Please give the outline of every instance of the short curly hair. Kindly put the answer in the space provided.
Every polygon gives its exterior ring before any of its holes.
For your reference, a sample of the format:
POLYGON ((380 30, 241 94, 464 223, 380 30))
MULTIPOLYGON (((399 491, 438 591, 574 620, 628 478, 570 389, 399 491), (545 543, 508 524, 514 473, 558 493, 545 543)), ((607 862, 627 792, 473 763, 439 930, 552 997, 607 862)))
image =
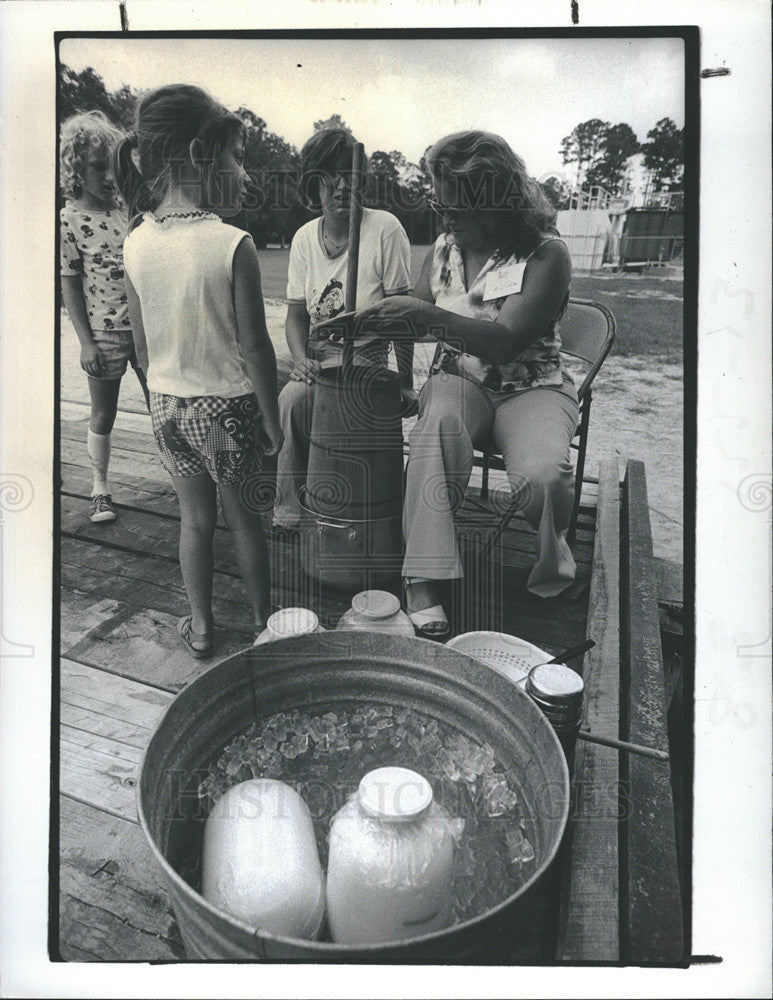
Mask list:
POLYGON ((60 181, 64 197, 69 200, 78 198, 82 195, 81 178, 90 152, 104 147, 109 156, 114 145, 123 137, 123 133, 111 122, 103 112, 95 110, 78 113, 70 117, 62 124, 60 134, 60 181))

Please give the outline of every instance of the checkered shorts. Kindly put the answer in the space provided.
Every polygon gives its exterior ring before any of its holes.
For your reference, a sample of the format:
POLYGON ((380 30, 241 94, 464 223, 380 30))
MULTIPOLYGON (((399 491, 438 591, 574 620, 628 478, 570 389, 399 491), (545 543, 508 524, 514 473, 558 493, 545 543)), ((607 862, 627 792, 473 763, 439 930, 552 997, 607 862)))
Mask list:
POLYGON ((261 471, 262 455, 260 440, 262 418, 256 396, 252 394, 231 398, 208 396, 185 398, 150 392, 152 427, 165 467, 173 476, 190 477, 206 473, 217 483, 239 485, 261 471))

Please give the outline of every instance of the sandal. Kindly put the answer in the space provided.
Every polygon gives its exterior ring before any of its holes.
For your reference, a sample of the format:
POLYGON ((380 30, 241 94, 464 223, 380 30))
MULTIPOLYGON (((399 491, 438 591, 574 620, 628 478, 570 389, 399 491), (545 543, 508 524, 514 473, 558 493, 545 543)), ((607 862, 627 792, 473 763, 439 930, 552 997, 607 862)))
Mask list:
POLYGON ((189 616, 180 620, 178 627, 178 632, 181 639, 190 654, 197 659, 203 659, 212 655, 213 649, 212 635, 206 634, 195 633, 192 628, 192 618, 189 616))
POLYGON ((414 612, 408 612, 408 616, 414 626, 417 637, 438 641, 444 641, 450 634, 450 625, 443 607, 440 604, 414 612))

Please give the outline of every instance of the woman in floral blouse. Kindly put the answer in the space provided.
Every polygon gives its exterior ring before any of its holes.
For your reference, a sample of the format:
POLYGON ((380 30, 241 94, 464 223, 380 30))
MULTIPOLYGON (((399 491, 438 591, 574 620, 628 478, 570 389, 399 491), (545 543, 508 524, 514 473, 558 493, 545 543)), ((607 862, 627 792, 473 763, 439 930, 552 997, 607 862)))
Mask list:
POLYGON ((512 491, 519 493, 524 514, 537 532, 538 555, 527 584, 532 592, 544 597, 556 595, 573 583, 576 566, 565 537, 573 505, 573 474, 568 450, 577 425, 578 405, 575 387, 561 364, 559 322, 568 301, 571 268, 569 252, 554 230, 554 213, 521 160, 500 136, 470 130, 448 136, 434 144, 427 156, 436 198, 431 203, 445 227, 428 256, 413 294, 385 299, 356 317, 370 325, 404 323, 415 337, 431 336, 440 341, 431 374, 420 395, 420 417, 411 434, 404 514, 405 556, 404 565, 408 610, 420 634, 437 639, 449 634, 447 619, 439 599, 437 581, 461 577, 462 571, 452 513, 463 498, 473 466, 473 449, 492 444, 503 455, 512 491))

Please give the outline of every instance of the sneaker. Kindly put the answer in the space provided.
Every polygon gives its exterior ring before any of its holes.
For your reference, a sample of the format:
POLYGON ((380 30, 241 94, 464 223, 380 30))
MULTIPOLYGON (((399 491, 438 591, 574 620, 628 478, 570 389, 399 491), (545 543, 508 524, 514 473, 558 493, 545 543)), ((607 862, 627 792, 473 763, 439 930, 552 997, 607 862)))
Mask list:
POLYGON ((92 497, 91 507, 89 516, 91 521, 95 523, 110 522, 116 520, 116 512, 112 502, 111 496, 107 494, 100 494, 92 497))

